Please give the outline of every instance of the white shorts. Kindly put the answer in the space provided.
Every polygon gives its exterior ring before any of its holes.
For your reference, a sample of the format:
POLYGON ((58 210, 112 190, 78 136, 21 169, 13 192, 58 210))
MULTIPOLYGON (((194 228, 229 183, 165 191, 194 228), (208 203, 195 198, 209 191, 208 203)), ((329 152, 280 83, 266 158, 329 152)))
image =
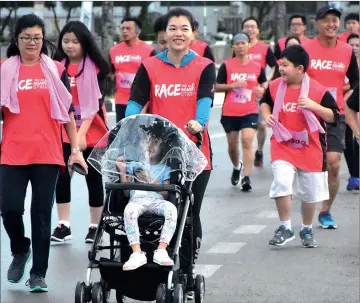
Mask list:
POLYGON ((277 160, 272 163, 272 169, 274 178, 269 195, 272 200, 279 197, 293 195, 293 185, 295 174, 297 177, 297 189, 301 200, 308 203, 314 203, 323 201, 329 199, 328 178, 328 172, 310 172, 298 169, 291 164, 285 161, 277 160))

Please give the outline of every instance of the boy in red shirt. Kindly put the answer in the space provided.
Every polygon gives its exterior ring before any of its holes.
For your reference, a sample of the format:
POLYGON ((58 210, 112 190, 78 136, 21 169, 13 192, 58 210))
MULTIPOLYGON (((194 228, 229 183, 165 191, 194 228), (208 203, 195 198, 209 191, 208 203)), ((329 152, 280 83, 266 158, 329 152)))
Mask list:
POLYGON ((293 193, 293 182, 296 174, 298 192, 302 202, 302 223, 300 233, 301 244, 305 247, 316 247, 317 245, 313 235, 312 224, 316 209, 316 203, 328 199, 329 193, 327 178, 325 127, 325 122, 333 122, 338 114, 338 108, 334 99, 324 86, 309 77, 306 73, 309 63, 309 57, 305 50, 299 45, 294 45, 285 49, 281 54, 280 77, 270 83, 269 87, 260 103, 263 116, 267 126, 273 128, 273 134, 270 141, 272 167, 274 178, 270 191, 270 198, 275 199, 281 223, 274 236, 269 242, 270 245, 282 246, 295 238, 294 232, 291 223, 291 200, 293 193))
POLYGON ((359 14, 357 13, 349 13, 345 18, 345 22, 346 32, 343 33, 338 36, 338 38, 340 41, 347 42, 348 37, 352 34, 358 34, 360 33, 359 28, 360 30, 359 18, 359 14))

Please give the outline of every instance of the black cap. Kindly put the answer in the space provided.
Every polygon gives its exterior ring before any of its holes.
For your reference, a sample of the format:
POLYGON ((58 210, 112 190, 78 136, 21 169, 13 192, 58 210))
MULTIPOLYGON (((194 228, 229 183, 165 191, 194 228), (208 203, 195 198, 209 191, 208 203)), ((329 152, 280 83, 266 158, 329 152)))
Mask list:
POLYGON ((331 13, 335 14, 336 15, 340 18, 341 16, 341 12, 339 10, 332 6, 325 6, 321 8, 320 8, 317 13, 316 16, 316 20, 322 19, 326 14, 331 13))

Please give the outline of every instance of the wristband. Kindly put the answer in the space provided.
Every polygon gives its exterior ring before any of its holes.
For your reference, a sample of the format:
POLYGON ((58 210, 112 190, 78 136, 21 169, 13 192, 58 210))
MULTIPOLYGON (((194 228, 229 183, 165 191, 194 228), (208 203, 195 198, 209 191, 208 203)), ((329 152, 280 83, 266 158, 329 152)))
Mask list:
POLYGON ((76 154, 76 153, 81 151, 79 147, 75 148, 72 148, 71 151, 72 154, 76 154))

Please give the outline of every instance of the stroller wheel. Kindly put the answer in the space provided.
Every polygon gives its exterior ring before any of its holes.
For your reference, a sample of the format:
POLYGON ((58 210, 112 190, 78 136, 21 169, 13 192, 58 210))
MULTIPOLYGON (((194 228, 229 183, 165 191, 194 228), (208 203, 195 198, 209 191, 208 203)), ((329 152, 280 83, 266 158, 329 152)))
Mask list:
POLYGON ((194 291, 195 299, 195 303, 202 303, 204 302, 205 290, 205 280, 204 276, 200 275, 197 275, 195 279, 194 291))
POLYGON ((156 292, 156 303, 166 303, 166 287, 164 283, 160 284, 159 285, 156 292))
POLYGON ((120 293, 117 289, 116 291, 116 297, 117 303, 124 303, 124 299, 122 293, 120 293))
POLYGON ((104 292, 103 293, 103 288, 100 282, 95 282, 92 288, 92 303, 105 303, 104 292))
POLYGON ((173 302, 176 303, 183 303, 184 301, 184 293, 183 289, 182 284, 176 284, 173 293, 173 302))
POLYGON ((100 282, 102 286, 103 291, 105 300, 104 302, 106 302, 110 299, 111 289, 110 289, 106 286, 108 285, 106 281, 103 280, 103 278, 100 278, 100 282))
POLYGON ((78 282, 76 286, 75 293, 75 303, 87 303, 86 289, 85 284, 84 282, 78 282))

